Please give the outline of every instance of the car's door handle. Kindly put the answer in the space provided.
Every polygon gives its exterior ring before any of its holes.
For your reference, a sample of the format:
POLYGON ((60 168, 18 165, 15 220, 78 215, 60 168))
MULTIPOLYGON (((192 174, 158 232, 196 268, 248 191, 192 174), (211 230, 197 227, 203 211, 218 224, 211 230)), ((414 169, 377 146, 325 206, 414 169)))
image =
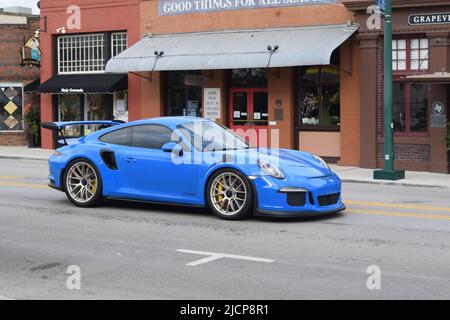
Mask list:
POLYGON ((129 157, 125 159, 127 163, 136 163, 136 159, 134 158, 129 157))

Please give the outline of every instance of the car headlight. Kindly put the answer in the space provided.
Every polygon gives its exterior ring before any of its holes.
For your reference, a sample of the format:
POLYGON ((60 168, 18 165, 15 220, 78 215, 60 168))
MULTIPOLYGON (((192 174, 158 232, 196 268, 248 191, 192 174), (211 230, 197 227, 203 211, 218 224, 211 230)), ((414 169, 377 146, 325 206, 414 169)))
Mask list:
POLYGON ((329 166, 326 162, 326 161, 321 158, 321 157, 314 155, 312 155, 315 160, 320 163, 326 168, 329 170, 331 170, 329 166))
POLYGON ((258 160, 258 165, 260 169, 270 176, 271 176, 278 179, 283 179, 285 178, 283 173, 277 167, 270 163, 264 160, 258 160))

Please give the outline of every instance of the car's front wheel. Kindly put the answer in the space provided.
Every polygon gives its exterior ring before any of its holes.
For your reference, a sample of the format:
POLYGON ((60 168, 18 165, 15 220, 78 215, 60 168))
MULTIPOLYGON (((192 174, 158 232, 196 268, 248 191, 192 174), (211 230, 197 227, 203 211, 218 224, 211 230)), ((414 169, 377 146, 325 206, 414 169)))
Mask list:
POLYGON ((65 193, 71 202, 80 207, 92 207, 98 205, 102 199, 102 182, 98 171, 94 164, 87 160, 83 159, 77 159, 68 164, 63 180, 65 193))
POLYGON ((218 216, 223 219, 230 220, 239 220, 247 218, 251 214, 252 200, 252 194, 250 185, 246 177, 236 170, 232 169, 221 169, 214 173, 209 180, 206 190, 207 190, 207 202, 212 211, 218 216))

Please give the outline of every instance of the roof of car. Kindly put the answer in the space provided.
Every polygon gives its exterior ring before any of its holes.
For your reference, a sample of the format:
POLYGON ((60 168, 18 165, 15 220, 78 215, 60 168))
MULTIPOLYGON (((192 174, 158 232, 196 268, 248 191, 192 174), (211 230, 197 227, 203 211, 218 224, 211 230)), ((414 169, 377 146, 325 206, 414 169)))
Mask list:
POLYGON ((138 124, 155 124, 153 123, 162 124, 176 126, 182 124, 190 122, 206 121, 210 121, 210 120, 198 117, 181 116, 178 116, 174 117, 165 117, 153 118, 145 119, 131 122, 129 123, 138 124))

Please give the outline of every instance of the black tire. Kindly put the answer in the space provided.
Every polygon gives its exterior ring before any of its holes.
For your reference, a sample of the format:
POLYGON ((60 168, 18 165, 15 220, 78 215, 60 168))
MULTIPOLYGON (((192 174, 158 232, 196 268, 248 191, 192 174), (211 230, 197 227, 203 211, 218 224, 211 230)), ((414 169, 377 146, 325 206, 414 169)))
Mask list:
MULTIPOLYGON (((208 181, 205 192, 206 202, 213 213, 222 219, 227 220, 242 220, 247 218, 251 215, 252 211, 252 206, 253 200, 252 189, 250 183, 246 177, 240 172, 234 169, 229 168, 225 168, 217 171, 212 174, 208 181), (234 213, 230 214, 225 214, 216 208, 213 202, 214 197, 212 193, 213 183, 215 183, 216 178, 228 173, 234 176, 231 177, 238 176, 241 180, 245 188, 246 195, 245 199, 242 203, 242 207, 234 213)), ((243 188, 239 189, 243 191, 243 188)), ((238 203, 235 201, 236 205, 238 203)))
POLYGON ((71 161, 67 166, 64 172, 62 184, 67 197, 75 206, 85 208, 93 207, 97 206, 101 204, 103 200, 102 191, 102 179, 99 171, 95 165, 90 161, 86 159, 82 158, 78 158, 71 161), (86 164, 90 166, 94 171, 96 175, 96 184, 95 191, 91 197, 88 201, 80 201, 75 198, 72 194, 68 185, 68 176, 71 171, 71 169, 78 165, 82 164, 86 164))

